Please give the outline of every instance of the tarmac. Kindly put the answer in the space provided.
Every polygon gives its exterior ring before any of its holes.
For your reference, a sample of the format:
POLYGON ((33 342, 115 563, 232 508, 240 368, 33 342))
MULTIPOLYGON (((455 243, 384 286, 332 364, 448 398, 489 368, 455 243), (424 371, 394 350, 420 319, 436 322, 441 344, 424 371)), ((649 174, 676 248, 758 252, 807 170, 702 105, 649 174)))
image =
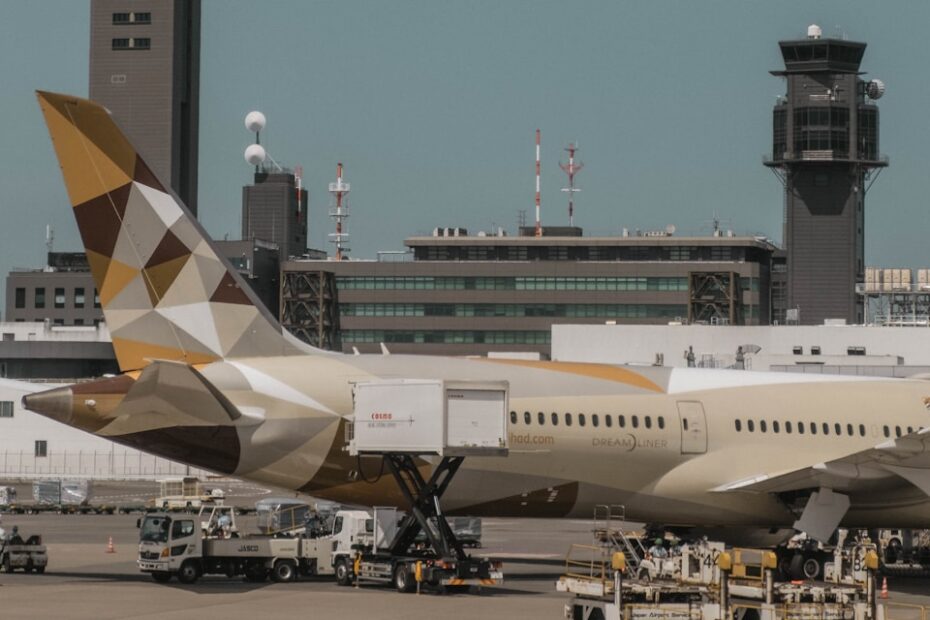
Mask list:
MULTIPOLYGON (((248 583, 239 578, 205 577, 190 587, 178 583, 158 584, 136 567, 139 514, 87 515, 50 513, 27 515, 3 515, 3 528, 18 525, 22 535, 41 534, 48 549, 49 565, 45 574, 0 573, 0 620, 11 620, 53 617, 83 619, 152 618, 321 618, 371 618, 375 619, 458 618, 564 618, 563 609, 570 596, 555 591, 555 583, 563 571, 565 555, 572 543, 591 544, 592 521, 588 520, 528 519, 483 519, 483 548, 471 553, 504 558, 504 584, 468 593, 442 594, 424 591, 421 595, 399 593, 385 586, 368 585, 357 589, 337 586, 331 577, 287 583, 248 583), (107 553, 107 542, 112 537, 115 553, 107 553)), ((155 494, 152 482, 94 483, 93 501, 114 504, 135 504, 155 494)), ((890 602, 899 605, 930 605, 930 578, 889 578, 890 602)), ((225 480, 218 484, 226 490, 228 503, 240 506, 254 505, 254 500, 280 493, 245 482, 225 480)), ((895 620, 927 620, 903 606, 888 617, 895 620)), ((240 530, 253 530, 254 516, 239 517, 240 530)), ((22 484, 20 490, 20 500, 30 497, 29 485, 22 484)))
POLYGON ((477 553, 524 559, 505 562, 505 585, 468 593, 444 594, 400 594, 387 587, 372 585, 356 589, 336 586, 331 577, 284 584, 271 583, 251 584, 239 578, 205 577, 190 587, 176 583, 158 584, 136 567, 137 515, 4 515, 4 528, 16 524, 24 535, 41 534, 50 554, 46 574, 0 573, 0 618, 7 620, 55 617, 83 619, 152 618, 283 618, 287 617, 408 619, 415 618, 561 618, 566 596, 555 591, 555 582, 561 573, 561 561, 571 542, 589 542, 591 523, 587 521, 496 519, 483 520, 484 545, 477 553), (108 538, 113 537, 115 553, 106 553, 108 538))

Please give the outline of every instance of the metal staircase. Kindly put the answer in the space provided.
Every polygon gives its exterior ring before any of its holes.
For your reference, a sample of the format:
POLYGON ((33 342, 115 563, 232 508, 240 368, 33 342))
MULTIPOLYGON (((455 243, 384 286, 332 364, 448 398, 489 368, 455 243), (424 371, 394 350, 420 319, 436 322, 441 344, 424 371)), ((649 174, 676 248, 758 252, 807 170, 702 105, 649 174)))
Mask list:
POLYGON ((596 544, 602 546, 610 553, 617 551, 622 552, 626 559, 626 568, 629 576, 635 576, 646 553, 646 549, 639 537, 627 535, 623 528, 625 521, 625 509, 623 505, 613 504, 609 505, 596 505, 594 509, 594 528, 593 533, 596 544))

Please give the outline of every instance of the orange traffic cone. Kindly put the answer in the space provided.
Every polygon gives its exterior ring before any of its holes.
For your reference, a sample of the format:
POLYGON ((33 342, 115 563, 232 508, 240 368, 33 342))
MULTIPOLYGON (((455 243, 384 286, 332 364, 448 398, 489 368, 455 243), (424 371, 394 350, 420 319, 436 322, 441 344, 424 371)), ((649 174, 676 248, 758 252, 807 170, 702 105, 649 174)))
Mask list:
POLYGON ((107 554, 115 553, 115 549, 112 536, 109 536, 106 551, 107 554))
POLYGON ((887 577, 883 577, 882 585, 881 589, 880 598, 885 599, 889 598, 887 577))

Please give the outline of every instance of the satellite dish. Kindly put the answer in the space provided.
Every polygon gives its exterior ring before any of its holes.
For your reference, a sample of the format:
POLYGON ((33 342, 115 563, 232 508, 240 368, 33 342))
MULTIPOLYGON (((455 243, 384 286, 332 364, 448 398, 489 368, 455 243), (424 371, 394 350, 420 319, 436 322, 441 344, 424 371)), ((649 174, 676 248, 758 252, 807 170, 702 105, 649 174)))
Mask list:
POLYGON ((245 149, 244 156, 245 160, 252 166, 257 166, 264 162, 266 158, 266 150, 260 145, 256 144, 252 144, 245 149))
POLYGON ((880 80, 876 79, 869 82, 866 87, 866 93, 870 99, 876 100, 881 98, 885 91, 885 84, 880 80))
POLYGON ((250 132, 257 133, 264 129, 266 122, 266 118, 264 114, 259 111, 250 111, 245 118, 245 126, 250 132))
POLYGON ((670 224, 666 226, 665 230, 666 232, 669 236, 674 235, 677 230, 676 226, 672 224, 670 224))

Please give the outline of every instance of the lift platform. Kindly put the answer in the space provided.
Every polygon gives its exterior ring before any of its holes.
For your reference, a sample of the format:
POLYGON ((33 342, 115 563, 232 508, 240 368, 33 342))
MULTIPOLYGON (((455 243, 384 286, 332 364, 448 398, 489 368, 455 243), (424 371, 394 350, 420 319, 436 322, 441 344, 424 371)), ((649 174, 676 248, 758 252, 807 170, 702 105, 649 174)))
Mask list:
POLYGON ((425 584, 436 586, 494 585, 502 581, 501 567, 485 558, 476 559, 466 554, 442 510, 441 499, 467 456, 506 456, 508 452, 507 436, 508 382, 469 382, 430 380, 387 380, 355 384, 354 421, 350 428, 348 452, 360 460, 364 457, 380 457, 397 484, 410 509, 386 547, 359 549, 354 564, 355 579, 391 583, 400 591, 411 591, 425 584), (421 532, 426 535, 426 546, 416 541, 421 532), (430 466, 434 462, 428 478, 422 472, 430 466))

